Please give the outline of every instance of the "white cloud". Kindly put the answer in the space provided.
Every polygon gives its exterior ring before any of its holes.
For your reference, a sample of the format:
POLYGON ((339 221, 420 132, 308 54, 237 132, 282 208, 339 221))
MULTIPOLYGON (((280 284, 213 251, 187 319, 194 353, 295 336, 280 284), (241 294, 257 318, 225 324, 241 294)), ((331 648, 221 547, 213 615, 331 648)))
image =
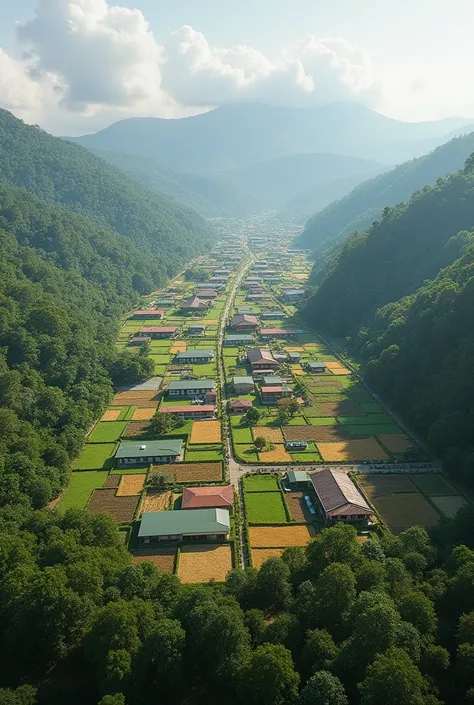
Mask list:
POLYGON ((42 88, 40 84, 32 79, 28 73, 28 67, 24 62, 18 61, 12 58, 0 48, 0 98, 2 107, 19 112, 26 112, 38 106, 41 100, 41 94, 42 88))

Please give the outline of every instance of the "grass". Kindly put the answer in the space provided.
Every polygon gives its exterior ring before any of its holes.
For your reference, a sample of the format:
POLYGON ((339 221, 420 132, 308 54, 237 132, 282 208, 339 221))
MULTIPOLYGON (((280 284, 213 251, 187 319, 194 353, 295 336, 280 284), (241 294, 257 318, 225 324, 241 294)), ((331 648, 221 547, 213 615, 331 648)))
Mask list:
POLYGON ((211 378, 215 377, 217 374, 217 367, 216 363, 196 364, 192 365, 193 375, 197 377, 202 378, 206 377, 211 378))
POLYGON ((218 461, 223 459, 223 451, 222 447, 218 447, 214 448, 210 448, 205 450, 191 450, 187 447, 185 454, 185 461, 200 462, 218 461))
POLYGON ((318 426, 335 425, 337 424, 337 419, 334 417, 310 417, 312 418, 308 418, 309 423, 314 426, 318 426))
POLYGON ((122 435, 128 423, 124 421, 110 421, 108 422, 101 422, 96 425, 88 439, 88 443, 109 443, 118 441, 122 435))
POLYGON ((315 452, 302 452, 294 453, 290 452, 291 459, 295 462, 307 463, 310 462, 320 462, 322 459, 319 453, 315 452))
POLYGON ((116 443, 105 443, 101 444, 97 443, 90 443, 85 446, 76 460, 74 466, 74 470, 98 470, 104 468, 111 468, 113 465, 113 459, 116 451, 117 445, 116 443))
POLYGON ((386 414, 382 413, 376 413, 365 416, 359 417, 337 417, 337 422, 344 425, 393 425, 393 421, 391 417, 386 414))
POLYGON ((281 492, 253 492, 246 493, 244 498, 245 502, 247 521, 252 524, 283 524, 287 523, 286 514, 281 492))
POLYGON ((236 444, 234 447, 234 451, 237 458, 243 462, 248 463, 258 463, 258 455, 253 445, 247 444, 236 444))
POLYGON ((232 427, 232 436, 234 443, 245 443, 249 444, 252 443, 252 436, 251 427, 232 427))
POLYGON ((409 476, 413 482, 421 491, 430 496, 441 495, 439 496, 457 495, 458 493, 448 481, 440 474, 419 474, 409 476))
POLYGON ((271 475, 251 475, 243 478, 243 486, 246 493, 253 492, 259 492, 269 491, 274 492, 279 490, 278 484, 275 476, 271 475))
POLYGON ((352 425, 344 425, 344 430, 350 434, 356 436, 363 435, 372 436, 382 434, 403 434, 403 432, 396 424, 378 425, 360 424, 352 425))
POLYGON ((77 472, 72 474, 68 488, 65 491, 56 507, 61 511, 65 511, 70 508, 79 508, 81 509, 85 507, 93 490, 103 486, 108 475, 108 471, 87 471, 83 472, 77 472))

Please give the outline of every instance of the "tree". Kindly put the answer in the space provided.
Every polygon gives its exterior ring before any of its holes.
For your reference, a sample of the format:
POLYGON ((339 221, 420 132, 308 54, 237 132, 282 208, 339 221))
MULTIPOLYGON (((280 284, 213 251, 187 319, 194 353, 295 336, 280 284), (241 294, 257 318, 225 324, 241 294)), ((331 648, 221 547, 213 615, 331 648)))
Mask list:
POLYGON ((338 678, 329 672, 324 670, 320 670, 311 677, 301 692, 298 701, 298 705, 348 705, 349 703, 342 684, 338 678))
POLYGON ((283 398, 278 401, 278 412, 282 411, 290 417, 292 417, 299 411, 300 407, 296 399, 292 398, 283 398))
POLYGON ((141 701, 146 702, 181 689, 183 682, 183 655, 186 633, 177 620, 163 619, 158 622, 153 630, 145 640, 135 659, 133 670, 134 676, 133 689, 139 692, 141 701))
POLYGON ((279 426, 283 426, 287 425, 290 419, 290 415, 288 411, 285 407, 281 407, 278 409, 277 416, 277 423, 279 426))
POLYGON ((399 609, 401 617, 406 621, 411 623, 423 636, 431 636, 434 632, 437 626, 437 619, 433 603, 424 593, 413 590, 402 597, 399 602, 399 609))
POLYGON ((149 431, 154 435, 161 435, 166 433, 172 430, 175 426, 175 421, 174 414, 171 414, 160 412, 157 410, 150 421, 149 426, 149 431))
POLYGON ((257 436, 254 440, 254 446, 259 453, 261 451, 265 448, 266 444, 266 440, 265 438, 261 436, 257 436))
POLYGON ((330 671, 338 654, 339 650, 328 631, 321 629, 308 630, 306 642, 301 653, 302 673, 307 677, 318 671, 330 671))
POLYGON ((294 669, 291 654, 283 645, 265 644, 256 648, 252 653, 248 663, 241 676, 240 686, 242 702, 247 702, 251 705, 292 705, 296 700, 298 695, 299 675, 294 669))
POLYGON ((245 420, 248 425, 253 426, 257 424, 260 419, 260 413, 257 408, 256 408, 252 406, 247 412, 245 416, 245 420))
POLYGON ((0 705, 35 705, 37 701, 36 698, 36 689, 29 685, 23 685, 15 689, 8 689, 0 688, 0 705))
POLYGON ((306 551, 309 569, 312 575, 317 577, 330 563, 345 563, 350 566, 355 565, 358 561, 360 553, 360 546, 356 541, 357 531, 353 526, 347 525, 341 523, 329 528, 323 529, 307 546, 306 551))
POLYGON ((98 705, 125 705, 125 699, 122 693, 117 693, 113 695, 106 695, 99 701, 98 705))
POLYGON ((361 705, 411 705, 423 705, 423 691, 424 683, 421 674, 409 657, 402 649, 390 648, 386 653, 377 655, 374 661, 367 669, 365 679, 359 685, 361 696, 361 705))
POLYGON ((468 643, 474 646, 474 611, 466 614, 461 615, 457 634, 457 639, 458 643, 468 643))
POLYGON ((256 583, 256 592, 260 605, 265 609, 279 610, 284 609, 290 604, 291 598, 291 586, 289 582, 290 574, 289 568, 283 560, 279 558, 270 558, 263 563, 258 573, 256 583))
POLYGON ((171 481, 171 477, 169 473, 165 471, 156 471, 151 474, 148 480, 148 486, 153 489, 159 490, 163 490, 169 485, 171 481))
POLYGON ((323 627, 333 628, 341 624, 348 615, 349 611, 353 604, 356 596, 356 580, 353 572, 349 566, 339 563, 332 563, 324 569, 317 581, 315 587, 315 594, 316 600, 319 606, 320 620, 323 627))

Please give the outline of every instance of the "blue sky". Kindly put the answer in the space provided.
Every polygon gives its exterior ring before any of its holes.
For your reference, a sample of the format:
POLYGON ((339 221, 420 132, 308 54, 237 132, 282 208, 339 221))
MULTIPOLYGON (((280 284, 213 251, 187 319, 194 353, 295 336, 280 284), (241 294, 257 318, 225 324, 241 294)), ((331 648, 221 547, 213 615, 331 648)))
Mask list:
MULTIPOLYGON (((474 0, 241 0, 236 4, 223 0, 107 0, 0 0, 0 49, 13 75, 6 91, 0 82, 0 103, 10 108, 44 121, 50 129, 80 131, 89 124, 92 129, 125 114, 161 114, 168 118, 211 107, 216 101, 257 99, 262 87, 262 100, 276 100, 275 84, 282 102, 300 105, 302 95, 312 100, 356 99, 398 119, 433 119, 456 114, 474 118, 474 52, 471 34, 474 23, 474 0), (129 86, 130 74, 112 72, 117 47, 112 39, 106 56, 106 44, 98 48, 96 30, 89 36, 90 16, 100 15, 106 8, 109 19, 98 21, 99 31, 116 27, 110 19, 117 8, 130 39, 124 50, 141 54, 131 80, 137 84, 128 92, 109 89, 115 83, 129 86), (104 84, 100 86, 101 77, 92 75, 89 87, 87 66, 81 67, 85 51, 89 53, 92 40, 100 58, 104 84), (71 45, 68 27, 76 20, 72 4, 80 5, 84 20, 71 45), (139 10, 143 20, 149 22, 150 34, 143 26, 137 32, 133 21, 122 12, 123 8, 139 10), (13 94, 20 70, 27 72, 21 96, 13 94), (164 64, 155 75, 149 68, 158 61, 151 35, 164 64), (235 58, 234 46, 243 44, 250 49, 235 58), (14 23, 27 23, 20 42, 14 23), (310 35, 316 38, 310 49, 300 42, 310 35), (147 99, 143 94, 148 81, 153 94, 147 99), (150 62, 142 53, 139 46, 148 47, 150 62), (328 36, 338 41, 324 43, 328 36), (36 85, 27 84, 33 75, 36 85), (193 31, 179 30, 186 25, 193 31), (33 92, 37 97, 24 99, 33 92), (39 19, 33 24, 36 10, 39 19)), ((117 60, 126 63, 125 52, 117 60)), ((90 74, 94 74, 94 63, 90 61, 90 74)))

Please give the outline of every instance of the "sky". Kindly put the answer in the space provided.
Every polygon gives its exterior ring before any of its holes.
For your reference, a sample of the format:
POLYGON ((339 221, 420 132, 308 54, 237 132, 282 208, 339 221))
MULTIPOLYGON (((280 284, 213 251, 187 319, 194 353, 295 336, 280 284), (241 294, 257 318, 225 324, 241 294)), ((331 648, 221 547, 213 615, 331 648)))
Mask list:
POLYGON ((433 120, 455 115, 474 119, 474 0, 237 0, 0 0, 0 107, 55 134, 74 135, 97 131, 117 120, 133 116, 176 118, 194 114, 228 103, 256 102, 304 108, 336 101, 357 101, 392 117, 406 121, 433 120))

